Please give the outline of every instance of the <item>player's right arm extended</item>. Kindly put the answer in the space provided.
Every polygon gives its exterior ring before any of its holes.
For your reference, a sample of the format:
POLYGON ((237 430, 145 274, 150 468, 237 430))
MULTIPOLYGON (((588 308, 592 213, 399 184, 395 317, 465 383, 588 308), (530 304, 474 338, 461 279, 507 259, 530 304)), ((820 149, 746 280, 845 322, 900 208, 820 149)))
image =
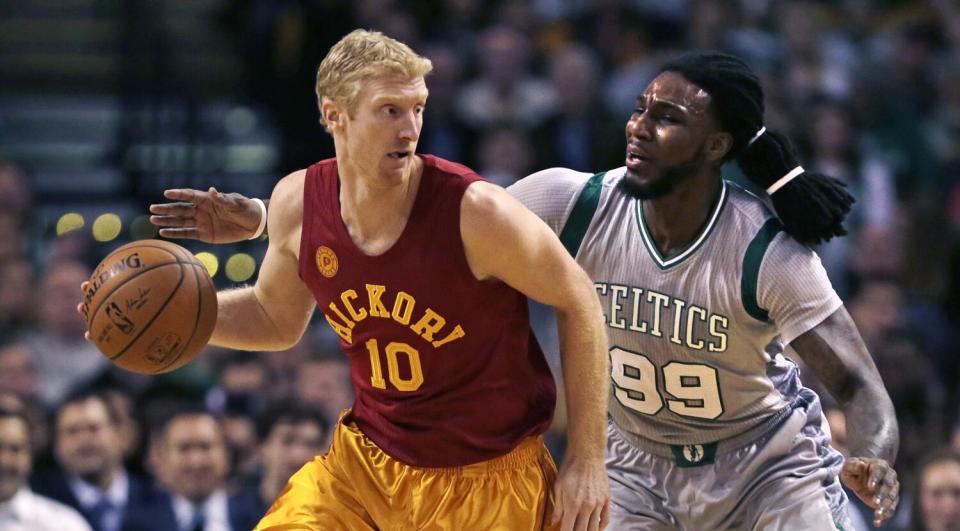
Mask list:
POLYGON ((298 257, 303 207, 303 186, 305 171, 298 171, 284 178, 275 187, 271 200, 272 208, 268 210, 269 245, 256 282, 254 286, 218 292, 218 316, 217 323, 210 344, 241 350, 268 351, 285 350, 298 342, 306 328, 315 306, 314 296, 298 276, 298 257))

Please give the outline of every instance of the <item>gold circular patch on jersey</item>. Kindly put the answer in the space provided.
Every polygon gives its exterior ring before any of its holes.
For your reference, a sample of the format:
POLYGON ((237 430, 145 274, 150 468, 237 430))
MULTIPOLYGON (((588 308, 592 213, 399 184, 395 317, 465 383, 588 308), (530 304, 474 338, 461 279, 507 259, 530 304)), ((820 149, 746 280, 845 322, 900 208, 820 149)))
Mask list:
POLYGON ((318 269, 323 276, 327 278, 331 278, 336 275, 339 267, 338 259, 333 250, 325 246, 319 246, 316 251, 315 258, 318 269))

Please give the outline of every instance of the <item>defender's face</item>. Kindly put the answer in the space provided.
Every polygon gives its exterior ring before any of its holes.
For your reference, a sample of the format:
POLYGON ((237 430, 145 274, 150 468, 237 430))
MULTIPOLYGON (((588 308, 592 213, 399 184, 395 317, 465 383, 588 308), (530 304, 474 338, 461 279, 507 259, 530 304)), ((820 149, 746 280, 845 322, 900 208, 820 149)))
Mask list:
POLYGON ((412 80, 397 76, 388 76, 365 80, 359 94, 356 109, 346 117, 343 132, 347 147, 349 160, 366 175, 376 175, 381 178, 391 180, 402 179, 409 175, 414 165, 413 160, 423 123, 423 113, 428 94, 423 76, 412 80))
POLYGON ((627 171, 625 181, 629 189, 641 197, 652 198, 664 195, 674 188, 680 181, 696 172, 705 162, 704 149, 708 135, 717 129, 709 112, 710 96, 701 88, 688 81, 678 73, 667 71, 657 76, 637 99, 636 106, 626 125, 626 137, 627 141, 626 160, 627 171))

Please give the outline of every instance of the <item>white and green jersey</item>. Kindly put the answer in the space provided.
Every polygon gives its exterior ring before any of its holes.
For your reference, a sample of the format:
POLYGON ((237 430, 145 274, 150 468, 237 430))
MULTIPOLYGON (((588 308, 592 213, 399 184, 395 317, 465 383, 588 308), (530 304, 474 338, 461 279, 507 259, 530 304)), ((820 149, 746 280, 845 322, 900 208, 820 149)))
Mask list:
POLYGON ((623 167, 594 175, 556 168, 535 173, 512 186, 509 190, 559 234, 563 243, 593 280, 604 310, 610 348, 612 386, 610 415, 622 431, 666 445, 695 445, 724 440, 744 434, 783 411, 801 390, 795 364, 783 356, 784 346, 831 315, 842 305, 815 253, 788 236, 761 200, 726 180, 705 226, 685 249, 670 256, 661 256, 645 225, 640 202, 616 186, 626 172, 623 167))

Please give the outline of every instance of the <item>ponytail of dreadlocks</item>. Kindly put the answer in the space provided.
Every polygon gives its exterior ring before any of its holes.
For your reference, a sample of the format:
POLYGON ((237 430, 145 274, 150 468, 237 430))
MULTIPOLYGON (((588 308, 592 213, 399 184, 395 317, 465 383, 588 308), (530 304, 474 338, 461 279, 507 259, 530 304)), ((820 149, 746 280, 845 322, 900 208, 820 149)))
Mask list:
MULTIPOLYGON (((769 129, 754 138, 763 125, 764 97, 758 78, 746 63, 737 57, 717 52, 692 52, 684 55, 664 65, 661 71, 676 72, 711 95, 711 109, 722 129, 733 136, 733 145, 725 160, 736 159, 745 175, 755 184, 766 189, 800 165, 794 146, 784 134, 769 129)), ((775 210, 786 232, 799 242, 810 245, 822 243, 846 233, 843 222, 854 201, 842 181, 820 173, 805 171, 774 192, 771 197, 775 210)))

